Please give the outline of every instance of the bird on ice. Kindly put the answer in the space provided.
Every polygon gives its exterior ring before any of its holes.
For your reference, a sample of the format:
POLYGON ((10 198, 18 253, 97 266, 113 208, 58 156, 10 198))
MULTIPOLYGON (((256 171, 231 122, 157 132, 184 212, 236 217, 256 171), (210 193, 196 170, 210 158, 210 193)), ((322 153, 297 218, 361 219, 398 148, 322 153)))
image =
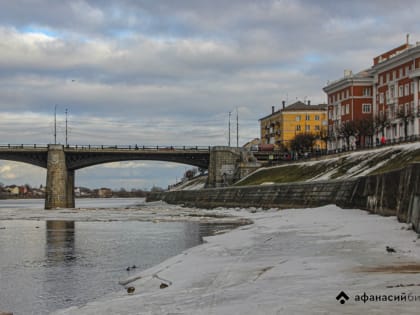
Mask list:
POLYGON ((397 251, 393 248, 388 246, 386 246, 386 251, 389 253, 394 253, 397 251))

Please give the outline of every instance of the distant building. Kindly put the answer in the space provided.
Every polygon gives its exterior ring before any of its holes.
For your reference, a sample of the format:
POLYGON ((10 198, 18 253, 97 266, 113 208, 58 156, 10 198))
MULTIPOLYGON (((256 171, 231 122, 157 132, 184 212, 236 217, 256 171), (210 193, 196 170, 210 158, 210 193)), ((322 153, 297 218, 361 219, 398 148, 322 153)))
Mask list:
POLYGON ((328 143, 328 149, 340 149, 347 143, 340 131, 342 125, 349 121, 357 122, 366 119, 371 121, 373 129, 371 136, 356 134, 360 145, 378 145, 378 139, 383 138, 392 143, 401 141, 411 137, 419 137, 420 121, 419 109, 420 105, 419 98, 420 87, 419 83, 420 73, 420 43, 418 42, 414 45, 409 44, 408 35, 406 43, 374 58, 372 67, 355 75, 350 71, 345 71, 344 77, 327 85, 323 90, 327 93, 329 106, 328 113, 329 131, 330 139, 328 143))
POLYGON ((107 188, 99 188, 97 192, 97 196, 101 198, 108 198, 112 197, 113 194, 111 189, 107 188))
POLYGON ((10 185, 12 186, 8 186, 5 188, 6 190, 9 194, 9 195, 14 196, 18 196, 19 194, 19 187, 15 185, 10 185))
POLYGON ((283 101, 283 108, 276 111, 273 105, 271 114, 260 119, 261 144, 274 144, 277 149, 282 149, 286 150, 290 149, 291 141, 299 134, 311 134, 315 135, 317 139, 314 145, 314 149, 325 149, 326 147, 325 141, 323 141, 327 134, 327 104, 314 105, 306 104, 302 102, 297 102, 286 107, 283 101))

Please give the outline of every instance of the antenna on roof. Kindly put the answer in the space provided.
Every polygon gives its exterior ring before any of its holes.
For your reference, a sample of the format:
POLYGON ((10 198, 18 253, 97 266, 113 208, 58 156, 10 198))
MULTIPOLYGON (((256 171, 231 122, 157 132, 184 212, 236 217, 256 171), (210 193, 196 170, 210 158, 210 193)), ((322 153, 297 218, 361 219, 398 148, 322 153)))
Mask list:
POLYGON ((409 45, 409 38, 410 34, 408 32, 406 35, 406 44, 409 45))

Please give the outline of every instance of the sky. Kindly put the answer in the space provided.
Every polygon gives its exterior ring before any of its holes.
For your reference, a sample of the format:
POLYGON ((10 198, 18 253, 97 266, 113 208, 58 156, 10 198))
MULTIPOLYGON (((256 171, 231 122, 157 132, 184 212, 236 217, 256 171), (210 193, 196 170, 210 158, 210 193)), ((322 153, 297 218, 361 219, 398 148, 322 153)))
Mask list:
MULTIPOLYGON (((283 99, 288 105, 298 100, 317 104, 326 102, 326 96, 322 89, 328 82, 342 77, 345 68, 357 72, 371 67, 373 57, 404 43, 409 32, 411 44, 420 41, 420 2, 407 0, 396 1, 380 0, 363 1, 309 0, 246 0, 214 1, 188 0, 157 1, 143 0, 77 0, 67 1, 45 0, 0 0, 0 144, 46 144, 54 142, 54 108, 57 107, 57 142, 65 144, 65 111, 68 111, 68 144, 158 145, 227 145, 229 112, 232 112, 232 143, 236 146, 236 114, 239 122, 239 146, 259 136, 259 118, 271 113, 271 107, 280 108, 283 99)), ((76 172, 76 185, 89 187, 134 188, 146 189, 155 185, 163 187, 176 182, 190 166, 153 161, 131 161, 94 166, 76 172)), ((25 164, 0 160, 0 182, 7 184, 45 185, 45 170, 25 164)))

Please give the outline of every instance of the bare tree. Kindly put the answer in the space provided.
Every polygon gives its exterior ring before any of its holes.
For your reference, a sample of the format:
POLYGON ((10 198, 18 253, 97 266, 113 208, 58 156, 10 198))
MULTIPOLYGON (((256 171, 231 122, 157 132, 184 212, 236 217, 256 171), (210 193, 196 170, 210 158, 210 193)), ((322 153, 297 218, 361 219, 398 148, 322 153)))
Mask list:
POLYGON ((390 121, 387 116, 386 113, 385 111, 383 114, 384 115, 376 115, 374 118, 375 133, 381 131, 384 136, 385 133, 385 128, 389 126, 390 125, 390 121))
POLYGON ((303 133, 305 134, 300 134, 296 135, 294 139, 291 142, 291 149, 295 151, 307 151, 312 149, 316 138, 314 134, 308 133, 303 133))
POLYGON ((408 109, 405 109, 401 106, 398 111, 396 115, 397 118, 401 119, 404 125, 404 138, 407 138, 408 134, 408 128, 409 122, 413 120, 414 116, 412 112, 408 109))
POLYGON ((339 133, 344 137, 346 142, 346 146, 350 147, 349 146, 349 139, 351 136, 355 136, 354 137, 358 135, 358 131, 357 124, 355 121, 348 121, 341 124, 339 129, 339 133))
POLYGON ((373 137, 373 136, 375 132, 375 124, 373 120, 369 118, 363 118, 365 119, 358 120, 356 123, 357 134, 359 135, 361 143, 363 138, 363 144, 366 144, 366 137, 373 137))

